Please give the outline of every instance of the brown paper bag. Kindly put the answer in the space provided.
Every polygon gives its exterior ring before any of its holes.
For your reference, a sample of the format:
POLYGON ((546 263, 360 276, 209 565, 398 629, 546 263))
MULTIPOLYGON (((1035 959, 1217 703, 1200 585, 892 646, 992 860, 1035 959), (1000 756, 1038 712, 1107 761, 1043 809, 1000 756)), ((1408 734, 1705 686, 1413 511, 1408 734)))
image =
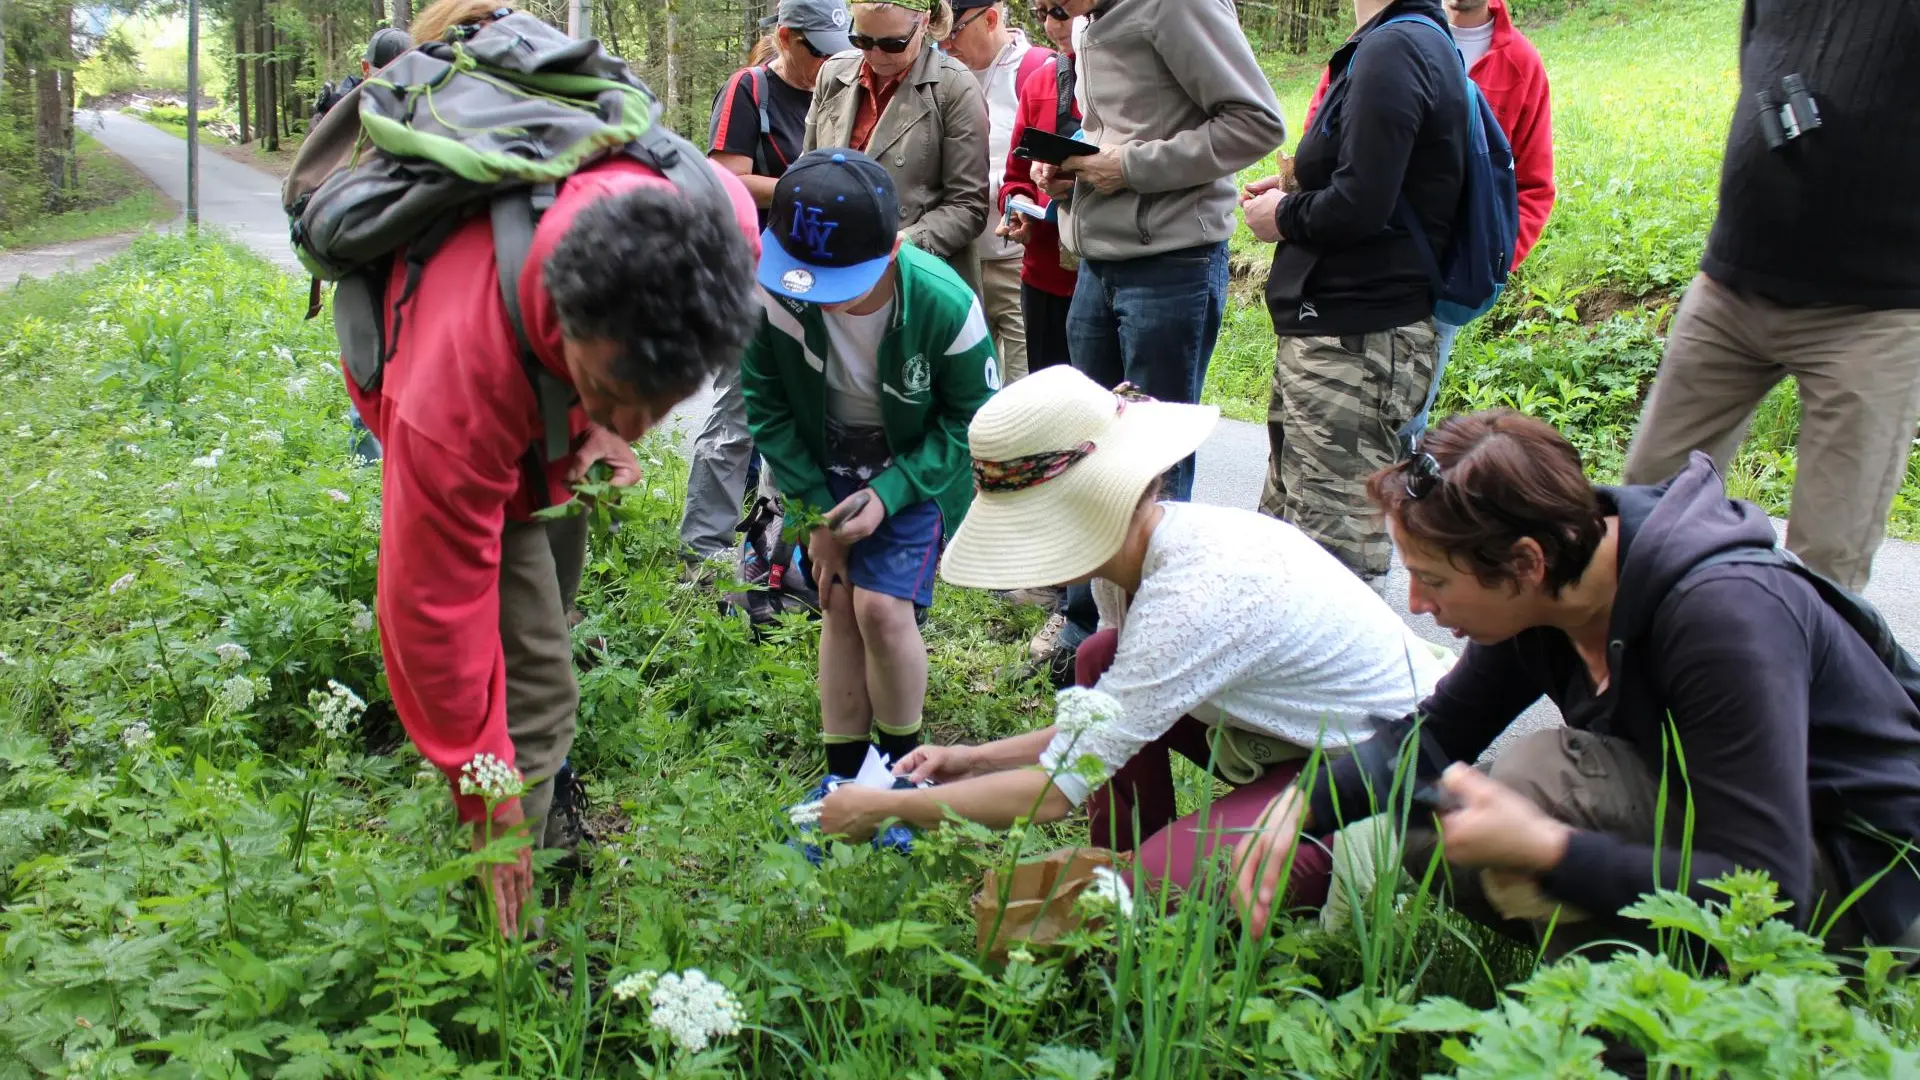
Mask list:
POLYGON ((1002 874, 998 868, 988 870, 971 903, 977 924, 977 946, 995 961, 1003 961, 1011 947, 1046 945, 1090 921, 1075 909, 1079 896, 1093 883, 1092 870, 1098 866, 1123 868, 1126 858, 1104 848, 1061 848, 1040 858, 1015 864, 1007 881, 1004 907, 1001 902, 1002 874))

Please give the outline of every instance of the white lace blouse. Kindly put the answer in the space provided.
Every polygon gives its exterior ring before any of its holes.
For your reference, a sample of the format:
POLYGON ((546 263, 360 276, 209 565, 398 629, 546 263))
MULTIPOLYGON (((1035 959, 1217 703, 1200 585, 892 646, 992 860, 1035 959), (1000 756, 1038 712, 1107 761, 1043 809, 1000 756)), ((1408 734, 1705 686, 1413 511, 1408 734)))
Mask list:
POLYGON ((1373 590, 1294 526, 1251 511, 1183 503, 1164 503, 1165 513, 1149 541, 1140 588, 1129 605, 1121 588, 1098 578, 1093 584, 1102 627, 1119 627, 1118 649, 1112 665, 1091 690, 1064 694, 1056 734, 1040 759, 1059 789, 1080 805, 1097 785, 1075 765, 1091 754, 1109 777, 1184 715, 1260 733, 1303 747, 1343 748, 1370 735, 1363 721, 1370 713, 1398 718, 1414 710, 1448 668, 1443 652, 1419 638, 1373 590))

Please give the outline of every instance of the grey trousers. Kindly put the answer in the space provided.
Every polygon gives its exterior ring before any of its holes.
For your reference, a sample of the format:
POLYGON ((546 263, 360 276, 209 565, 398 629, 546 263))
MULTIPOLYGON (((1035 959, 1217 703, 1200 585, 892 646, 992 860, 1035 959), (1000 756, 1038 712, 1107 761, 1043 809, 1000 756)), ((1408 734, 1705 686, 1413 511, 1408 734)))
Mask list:
POLYGON ((1706 450, 1724 474, 1760 402, 1784 377, 1796 380, 1802 407, 1787 545, 1808 564, 1857 592, 1866 586, 1893 499, 1904 479, 1920 413, 1920 310, 1877 310, 1847 306, 1793 308, 1728 288, 1701 273, 1689 287, 1670 330, 1667 347, 1625 464, 1629 484, 1655 484, 1678 472, 1693 449, 1706 450))
POLYGON ((574 673, 568 613, 582 578, 589 520, 582 515, 548 522, 509 522, 504 528, 500 569, 500 634, 505 657, 507 718, 517 766, 529 784, 521 805, 535 835, 549 845, 558 832, 546 826, 554 794, 554 776, 567 758, 575 736, 578 688, 574 673))
POLYGON ((702 561, 729 552, 735 545, 753 446, 740 385, 740 371, 737 364, 724 369, 715 379, 716 399, 693 446, 680 536, 685 552, 702 561))

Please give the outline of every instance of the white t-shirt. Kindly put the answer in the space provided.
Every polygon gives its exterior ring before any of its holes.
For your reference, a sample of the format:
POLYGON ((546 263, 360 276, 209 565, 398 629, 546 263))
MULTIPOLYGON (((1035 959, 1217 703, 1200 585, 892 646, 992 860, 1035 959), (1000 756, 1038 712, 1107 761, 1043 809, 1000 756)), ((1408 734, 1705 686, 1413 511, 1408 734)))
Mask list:
POLYGON ((1489 51, 1495 27, 1494 21, 1490 20, 1481 26, 1468 28, 1455 26, 1451 28, 1456 44, 1464 59, 1468 72, 1489 51))
POLYGON ((1019 105, 1018 71, 1031 46, 1023 30, 1011 29, 1012 39, 987 69, 973 72, 985 95, 990 120, 988 166, 989 213, 983 233, 975 240, 975 252, 980 259, 995 260, 1022 255, 1022 246, 994 234, 1002 216, 997 211, 1019 105))
POLYGON ((897 294, 881 309, 870 314, 826 313, 824 319, 830 349, 824 374, 827 392, 826 406, 829 418, 842 427, 853 429, 875 429, 883 427, 877 354, 891 321, 897 294))
POLYGON ((1108 778, 1184 715, 1269 736, 1302 747, 1344 748, 1372 734, 1364 722, 1371 714, 1399 718, 1413 711, 1451 665, 1443 651, 1419 638, 1372 589, 1293 525, 1248 510, 1169 502, 1149 542, 1139 589, 1129 604, 1120 588, 1099 578, 1092 583, 1102 625, 1120 629, 1113 665, 1073 708, 1105 717, 1076 735, 1063 723, 1039 761, 1054 774, 1054 785, 1079 805, 1096 786, 1074 770, 1079 759, 1092 754, 1108 778))

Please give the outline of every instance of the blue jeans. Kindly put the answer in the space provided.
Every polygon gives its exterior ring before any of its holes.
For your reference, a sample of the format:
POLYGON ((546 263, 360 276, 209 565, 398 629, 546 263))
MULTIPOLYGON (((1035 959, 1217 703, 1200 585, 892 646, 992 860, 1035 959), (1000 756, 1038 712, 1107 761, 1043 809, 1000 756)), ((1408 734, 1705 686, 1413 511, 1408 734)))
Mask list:
POLYGON ((349 417, 353 435, 350 453, 369 462, 379 461, 384 453, 379 442, 365 425, 355 405, 349 402, 349 417))
POLYGON ((1416 445, 1427 429, 1430 412, 1437 399, 1437 395, 1453 346, 1461 328, 1435 319, 1437 356, 1433 380, 1420 411, 1399 433, 1409 450, 1416 445))
MULTIPOLYGON (((1126 380, 1154 398, 1167 402, 1198 403, 1222 320, 1228 283, 1227 244, 1223 242, 1122 261, 1084 260, 1068 314, 1068 343, 1074 367, 1108 388, 1126 380)), ((1195 460, 1190 456, 1170 470, 1164 497, 1184 501, 1191 496, 1195 460)))

